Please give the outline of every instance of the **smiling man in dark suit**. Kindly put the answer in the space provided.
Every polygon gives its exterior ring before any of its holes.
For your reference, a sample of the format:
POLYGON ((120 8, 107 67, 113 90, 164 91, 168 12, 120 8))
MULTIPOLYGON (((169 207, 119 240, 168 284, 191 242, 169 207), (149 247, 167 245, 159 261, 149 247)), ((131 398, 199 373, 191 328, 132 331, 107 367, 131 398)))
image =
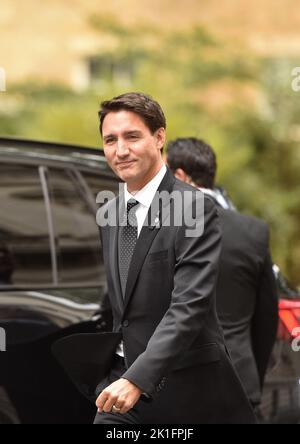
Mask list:
POLYGON ((101 216, 113 212, 117 216, 117 223, 100 226, 108 285, 108 292, 114 320, 113 331, 122 337, 109 373, 98 386, 97 413, 94 424, 147 424, 254 423, 256 419, 224 347, 223 336, 217 320, 215 305, 215 293, 221 244, 221 237, 217 211, 213 202, 196 189, 177 180, 163 162, 162 153, 166 137, 166 119, 158 103, 143 94, 129 93, 103 103, 99 115, 105 155, 110 166, 125 184, 124 191, 101 209, 101 216), (184 199, 189 195, 190 203, 184 210, 176 208, 173 199, 163 203, 158 212, 153 210, 158 194, 164 192, 170 196, 175 192, 184 199), (202 236, 189 234, 187 228, 196 229, 204 224, 202 236), (195 216, 194 225, 186 224, 184 214, 190 212, 195 216), (175 223, 171 216, 173 210, 183 214, 174 214, 176 220, 182 220, 181 224, 175 223), (204 210, 200 213, 194 211, 198 204, 204 210))

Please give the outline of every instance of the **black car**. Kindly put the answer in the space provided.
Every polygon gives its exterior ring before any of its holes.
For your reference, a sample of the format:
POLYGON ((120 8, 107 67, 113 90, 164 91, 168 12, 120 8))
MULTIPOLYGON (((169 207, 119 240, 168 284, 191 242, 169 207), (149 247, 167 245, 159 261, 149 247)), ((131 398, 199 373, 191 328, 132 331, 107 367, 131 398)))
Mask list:
POLYGON ((104 306, 106 286, 99 233, 96 221, 96 195, 103 190, 118 191, 118 182, 106 163, 101 150, 92 150, 76 147, 6 139, 0 139, 0 324, 2 339, 5 330, 6 352, 0 352, 0 423, 91 423, 96 409, 78 393, 53 358, 50 349, 56 339, 73 332, 93 332, 109 328, 110 317, 104 306))
MULTIPOLYGON (((83 424, 92 422, 95 414, 95 407, 79 394, 51 353, 51 345, 58 339, 73 333, 105 331, 111 329, 111 318, 109 308, 105 305, 106 285, 99 233, 96 221, 96 197, 100 191, 108 190, 118 193, 118 181, 109 168, 101 151, 71 146, 0 138, 0 350, 7 350, 0 353, 0 424, 18 423, 27 424, 83 424)), ((281 296, 280 307, 281 322, 277 341, 270 365, 261 408, 261 421, 269 423, 300 422, 300 354, 293 351, 291 345, 295 325, 300 325, 300 295, 289 287, 279 271, 275 269, 281 296)), ((227 200, 229 208, 234 209, 228 197, 220 191, 227 200)))
POLYGON ((282 424, 300 424, 300 293, 289 284, 281 273, 278 267, 274 265, 274 272, 276 277, 280 297, 279 306, 279 326, 277 340, 273 350, 266 379, 261 406, 261 420, 263 423, 282 424))

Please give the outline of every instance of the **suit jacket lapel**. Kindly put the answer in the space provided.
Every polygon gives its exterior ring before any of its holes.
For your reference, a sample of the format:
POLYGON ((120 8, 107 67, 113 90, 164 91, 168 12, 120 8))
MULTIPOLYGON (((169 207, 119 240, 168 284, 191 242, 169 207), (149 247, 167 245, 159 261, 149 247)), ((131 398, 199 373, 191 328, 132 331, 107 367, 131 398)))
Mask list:
MULTIPOLYGON (((150 225, 147 224, 148 216, 146 220, 139 237, 136 245, 129 271, 124 302, 125 303, 124 312, 132 296, 135 285, 143 264, 150 248, 154 240, 157 235, 162 224, 161 215, 155 211, 151 211, 156 208, 156 198, 155 198, 149 210, 148 217, 151 213, 152 217, 153 215, 150 225), (160 221, 157 225, 157 216, 159 216, 160 221)), ((169 169, 168 169, 158 189, 158 193, 164 191, 171 193, 175 182, 175 178, 169 169)), ((164 219, 168 216, 168 212, 170 209, 170 205, 167 209, 168 202, 165 202, 166 211, 164 213, 164 219)))

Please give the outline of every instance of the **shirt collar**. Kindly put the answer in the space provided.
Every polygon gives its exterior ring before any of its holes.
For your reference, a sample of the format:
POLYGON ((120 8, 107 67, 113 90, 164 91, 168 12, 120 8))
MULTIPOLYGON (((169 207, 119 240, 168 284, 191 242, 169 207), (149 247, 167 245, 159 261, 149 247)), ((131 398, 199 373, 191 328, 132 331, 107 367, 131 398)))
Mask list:
POLYGON ((222 208, 227 210, 230 209, 230 208, 224 197, 219 193, 217 193, 213 190, 205 188, 199 188, 203 193, 212 197, 222 208))
POLYGON ((128 188, 126 183, 125 186, 125 206, 130 199, 134 199, 144 206, 150 208, 156 193, 167 171, 166 165, 163 165, 158 173, 145 187, 134 194, 129 193, 128 188))

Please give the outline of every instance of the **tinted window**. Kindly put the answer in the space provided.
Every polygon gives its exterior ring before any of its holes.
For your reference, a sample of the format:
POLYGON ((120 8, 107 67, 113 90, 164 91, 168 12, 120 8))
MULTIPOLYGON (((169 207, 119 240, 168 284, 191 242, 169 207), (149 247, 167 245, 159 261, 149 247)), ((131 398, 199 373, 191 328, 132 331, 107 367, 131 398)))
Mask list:
POLYGON ((1 162, 0 167, 0 200, 1 204, 0 217, 0 285, 29 285, 50 284, 52 280, 52 274, 50 250, 46 212, 38 168, 34 167, 1 162))
POLYGON ((100 191, 113 191, 117 196, 119 193, 119 183, 118 179, 114 180, 106 178, 102 178, 100 175, 94 174, 82 173, 82 174, 90 189, 93 195, 95 202, 97 196, 100 191))
POLYGON ((49 169, 48 180, 57 250, 58 282, 61 283, 92 284, 98 283, 105 280, 102 260, 102 256, 99 232, 96 222, 95 212, 87 200, 84 188, 82 188, 71 171, 55 169, 49 169))

